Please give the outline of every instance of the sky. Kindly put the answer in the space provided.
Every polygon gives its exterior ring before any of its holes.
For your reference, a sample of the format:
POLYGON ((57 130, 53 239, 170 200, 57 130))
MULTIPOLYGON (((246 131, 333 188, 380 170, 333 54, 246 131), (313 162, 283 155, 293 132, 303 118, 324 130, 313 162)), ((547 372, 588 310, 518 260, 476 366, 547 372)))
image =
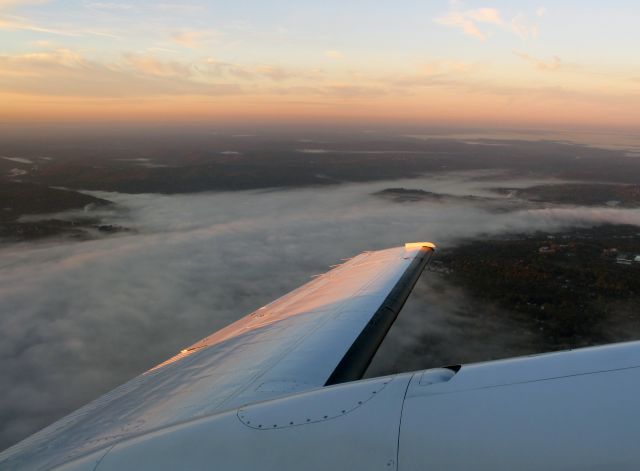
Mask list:
POLYGON ((407 0, 392 2, 317 0, 186 1, 0 0, 0 123, 97 122, 215 122, 376 123, 557 128, 640 128, 640 30, 637 26, 640 4, 626 0, 596 1, 517 1, 407 0))

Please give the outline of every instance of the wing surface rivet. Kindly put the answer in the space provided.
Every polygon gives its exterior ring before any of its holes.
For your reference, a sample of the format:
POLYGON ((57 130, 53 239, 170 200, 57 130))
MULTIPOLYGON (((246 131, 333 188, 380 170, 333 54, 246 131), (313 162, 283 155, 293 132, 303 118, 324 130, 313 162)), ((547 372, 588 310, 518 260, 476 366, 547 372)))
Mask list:
POLYGON ((305 393, 288 398, 279 399, 269 402, 246 406, 237 410, 236 415, 239 421, 251 429, 270 430, 312 424, 340 418, 364 406, 381 392, 390 381, 388 377, 383 379, 367 380, 359 384, 350 384, 343 386, 322 388, 309 393, 305 393), (305 415, 295 417, 296 413, 304 413, 305 415))

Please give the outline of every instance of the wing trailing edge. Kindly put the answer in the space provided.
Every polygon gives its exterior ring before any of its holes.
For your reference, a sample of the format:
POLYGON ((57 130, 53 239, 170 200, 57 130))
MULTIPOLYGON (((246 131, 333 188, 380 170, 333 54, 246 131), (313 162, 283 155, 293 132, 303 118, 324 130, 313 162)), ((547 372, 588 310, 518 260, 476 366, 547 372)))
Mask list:
POLYGON ((325 384, 330 385, 361 379, 380 345, 394 322, 429 260, 431 255, 435 249, 435 245, 427 242, 405 244, 405 251, 418 250, 417 254, 380 306, 346 353, 325 384))

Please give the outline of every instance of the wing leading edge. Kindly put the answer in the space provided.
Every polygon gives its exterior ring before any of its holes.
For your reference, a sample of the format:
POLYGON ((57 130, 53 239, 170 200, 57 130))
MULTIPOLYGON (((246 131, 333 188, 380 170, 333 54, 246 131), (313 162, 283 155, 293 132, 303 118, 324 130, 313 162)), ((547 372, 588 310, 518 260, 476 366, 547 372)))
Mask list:
POLYGON ((306 390, 361 378, 368 365, 435 249, 432 243, 411 243, 401 247, 361 254, 277 300, 183 350, 175 356, 101 397, 0 454, 0 464, 33 469, 50 468, 111 446, 120 441, 174 424, 252 403, 306 390))

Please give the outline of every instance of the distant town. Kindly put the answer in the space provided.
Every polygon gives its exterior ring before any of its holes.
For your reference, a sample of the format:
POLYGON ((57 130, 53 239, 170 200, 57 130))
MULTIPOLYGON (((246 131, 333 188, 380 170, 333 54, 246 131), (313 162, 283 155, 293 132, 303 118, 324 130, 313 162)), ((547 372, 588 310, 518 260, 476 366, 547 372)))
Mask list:
POLYGON ((511 317, 531 326, 531 330, 540 332, 528 350, 533 351, 553 350, 640 338, 640 312, 636 309, 640 302, 640 232, 636 226, 606 224, 590 228, 575 229, 556 234, 524 234, 470 241, 457 247, 439 252, 431 270, 462 287, 475 297, 478 311, 483 311, 483 306, 498 305, 511 317))

